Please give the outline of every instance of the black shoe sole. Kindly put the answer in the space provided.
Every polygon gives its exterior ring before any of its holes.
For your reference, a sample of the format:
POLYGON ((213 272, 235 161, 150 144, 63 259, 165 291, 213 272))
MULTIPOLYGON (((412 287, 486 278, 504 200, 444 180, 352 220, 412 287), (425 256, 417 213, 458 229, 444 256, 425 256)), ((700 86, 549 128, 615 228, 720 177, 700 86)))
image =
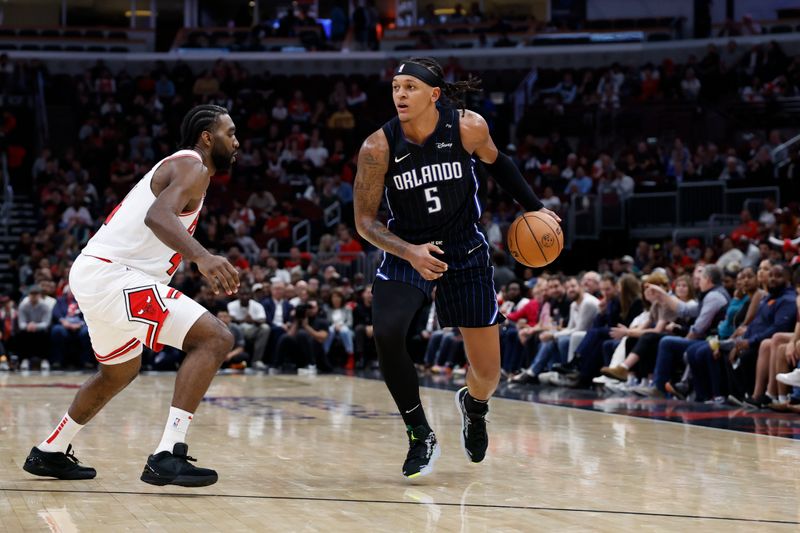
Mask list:
POLYGON ((186 487, 202 487, 212 485, 218 481, 218 477, 216 474, 212 476, 178 476, 170 479, 155 475, 151 473, 145 472, 140 477, 141 481, 152 485, 159 486, 174 485, 186 487))
POLYGON ((23 470, 33 475, 53 478, 61 480, 83 480, 94 479, 96 476, 96 472, 88 472, 82 473, 78 472, 74 472, 67 474, 54 472, 52 469, 40 468, 30 465, 26 462, 23 466, 23 470))

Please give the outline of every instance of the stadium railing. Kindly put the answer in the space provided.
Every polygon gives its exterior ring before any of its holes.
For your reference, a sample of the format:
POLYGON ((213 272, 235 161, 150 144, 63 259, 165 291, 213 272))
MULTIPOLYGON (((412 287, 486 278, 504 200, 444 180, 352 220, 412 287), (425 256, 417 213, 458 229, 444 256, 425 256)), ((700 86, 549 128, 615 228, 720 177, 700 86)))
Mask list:
MULTIPOLYGON (((410 51, 346 52, 234 52, 218 48, 204 49, 183 49, 162 53, 138 53, 116 54, 108 52, 86 53, 63 51, 8 51, 11 59, 37 59, 47 64, 50 72, 79 74, 99 59, 110 65, 122 63, 131 75, 150 70, 155 60, 170 63, 183 61, 202 69, 221 59, 238 62, 254 73, 268 71, 289 75, 296 74, 376 74, 382 72, 389 60, 408 56, 410 51)), ((425 54, 447 61, 454 56, 466 71, 499 71, 513 69, 528 71, 534 65, 540 68, 596 68, 598 64, 609 65, 615 62, 639 65, 649 62, 658 63, 667 58, 677 63, 684 63, 690 56, 703 57, 710 43, 722 48, 729 42, 729 38, 691 40, 637 43, 602 43, 589 46, 562 45, 508 48, 464 49, 441 49, 425 50, 425 54)), ((736 41, 744 51, 750 46, 776 40, 790 56, 800 52, 800 33, 738 37, 736 41)))

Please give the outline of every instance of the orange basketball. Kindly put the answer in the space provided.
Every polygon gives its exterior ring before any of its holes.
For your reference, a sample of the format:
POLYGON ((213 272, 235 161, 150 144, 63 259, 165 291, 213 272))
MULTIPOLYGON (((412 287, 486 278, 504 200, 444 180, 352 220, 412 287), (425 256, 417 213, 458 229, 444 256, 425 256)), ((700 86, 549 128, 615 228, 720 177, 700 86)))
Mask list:
POLYGON ((528 212, 518 217, 509 227, 507 239, 509 249, 512 255, 518 262, 531 267, 540 268, 554 261, 559 255, 563 248, 563 233, 560 226, 556 220, 547 214, 536 212, 528 212))

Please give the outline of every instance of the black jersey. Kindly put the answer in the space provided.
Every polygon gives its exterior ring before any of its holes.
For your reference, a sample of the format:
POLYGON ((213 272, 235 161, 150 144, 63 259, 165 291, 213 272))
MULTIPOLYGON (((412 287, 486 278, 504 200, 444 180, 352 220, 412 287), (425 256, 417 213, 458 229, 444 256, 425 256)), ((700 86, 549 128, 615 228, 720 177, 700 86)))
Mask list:
POLYGON ((458 110, 439 107, 439 119, 435 131, 420 145, 408 141, 402 131, 399 119, 395 117, 383 126, 390 150, 390 159, 385 181, 385 195, 390 215, 387 227, 401 238, 413 244, 432 242, 452 249, 466 246, 481 238, 476 225, 481 215, 481 207, 477 197, 478 181, 472 156, 463 147, 460 135, 458 110))

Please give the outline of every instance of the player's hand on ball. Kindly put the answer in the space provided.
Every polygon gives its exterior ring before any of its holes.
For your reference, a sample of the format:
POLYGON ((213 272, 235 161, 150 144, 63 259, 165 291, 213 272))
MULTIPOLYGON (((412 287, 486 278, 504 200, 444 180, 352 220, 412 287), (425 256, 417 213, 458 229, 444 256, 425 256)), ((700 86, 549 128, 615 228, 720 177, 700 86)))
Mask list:
POLYGON ((560 223, 561 222, 561 218, 554 212, 553 211, 546 208, 542 208, 537 212, 546 214, 550 216, 560 223))
POLYGON ((224 290, 226 294, 231 295, 237 292, 240 284, 238 272, 229 262, 226 258, 209 254, 196 261, 198 269, 203 276, 208 279, 215 294, 219 294, 219 289, 224 290))
POLYGON ((440 260, 435 258, 431 253, 445 254, 437 245, 429 243, 418 245, 412 245, 409 250, 407 259, 414 269, 418 271, 423 278, 430 281, 440 278, 447 271, 447 264, 440 260))

